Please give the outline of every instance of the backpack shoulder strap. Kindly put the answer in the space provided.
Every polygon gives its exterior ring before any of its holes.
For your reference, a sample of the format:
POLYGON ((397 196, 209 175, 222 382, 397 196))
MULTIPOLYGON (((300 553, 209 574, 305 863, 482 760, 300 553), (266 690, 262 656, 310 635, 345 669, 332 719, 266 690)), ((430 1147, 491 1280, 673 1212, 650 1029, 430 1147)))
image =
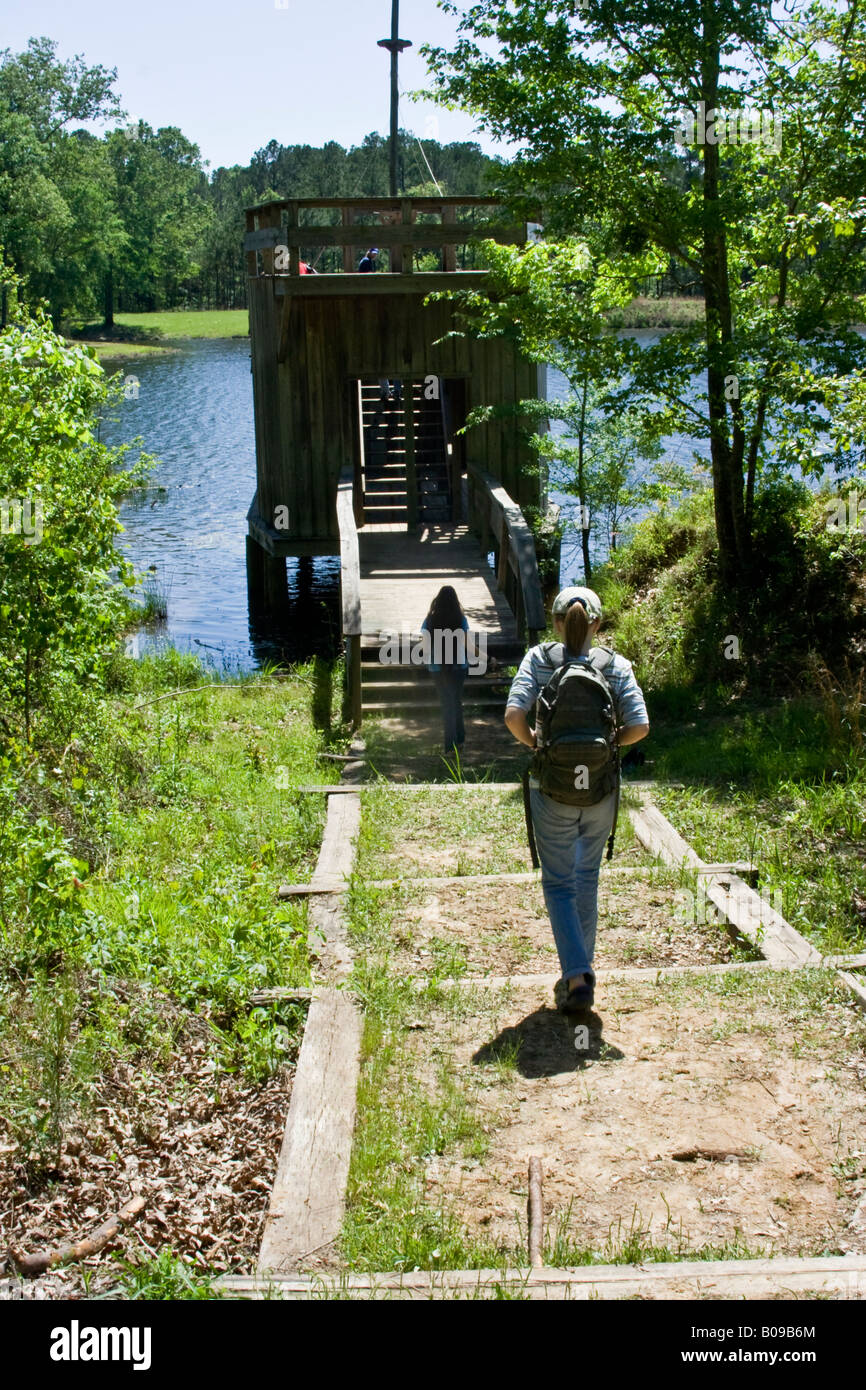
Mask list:
POLYGON ((601 646, 594 646, 588 654, 588 659, 595 669, 602 673, 613 663, 616 653, 611 649, 601 646))
POLYGON ((563 643, 559 642, 550 642, 541 644, 541 650, 547 662, 554 666, 561 666, 566 664, 565 659, 565 647, 563 643))

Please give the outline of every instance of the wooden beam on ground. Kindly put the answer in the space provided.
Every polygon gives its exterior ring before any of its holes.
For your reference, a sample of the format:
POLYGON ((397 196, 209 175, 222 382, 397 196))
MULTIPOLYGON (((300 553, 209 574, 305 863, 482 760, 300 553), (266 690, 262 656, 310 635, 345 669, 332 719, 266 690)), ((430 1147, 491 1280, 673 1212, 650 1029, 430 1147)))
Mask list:
POLYGON ((629 813, 637 837, 646 848, 672 866, 683 865, 700 875, 706 897, 741 935, 760 950, 767 960, 772 961, 820 965, 822 958, 819 952, 737 874, 724 870, 716 871, 698 856, 658 808, 650 802, 646 786, 642 784, 639 790, 642 799, 639 808, 630 808, 629 813))
POLYGON ((361 813, 360 797, 356 788, 349 788, 349 795, 329 796, 327 806, 327 819, 317 864, 309 886, 313 891, 308 911, 309 935, 309 949, 320 961, 329 977, 337 980, 346 978, 352 969, 352 956, 343 915, 343 895, 352 872, 361 813))
POLYGON ((756 887, 760 869, 749 861, 734 861, 732 862, 709 862, 694 871, 699 875, 712 875, 720 873, 736 873, 752 887, 756 887))
POLYGON ((346 887, 345 879, 335 877, 328 881, 321 880, 315 887, 312 883, 300 884, 286 884, 280 885, 277 891, 277 897, 282 900, 289 900, 295 898, 304 898, 313 896, 344 892, 346 887))
POLYGON ((537 1156, 531 1156, 529 1160, 528 1175, 527 1219, 528 1239, 528 1248, 531 1268, 536 1269, 543 1267, 544 1210, 543 1205, 543 1169, 541 1159, 537 1156))
MULTIPOLYGON (((294 1271, 303 1259, 334 1242, 339 1234, 343 1217, 356 1107, 362 1028, 361 1012, 349 995, 341 989, 326 986, 310 991, 310 1005, 259 1256, 258 1271, 294 1271)), ((342 911, 346 883, 351 875, 360 820, 360 799, 357 792, 353 796, 328 798, 326 823, 317 863, 309 886, 315 891, 340 885, 339 891, 325 891, 314 898, 309 907, 311 947, 332 979, 345 978, 352 966, 352 955, 342 911)), ((273 1000, 277 991, 261 991, 273 1000)))
MULTIPOLYGON (((427 876, 420 875, 369 881, 367 887, 386 888, 407 885, 435 888, 457 885, 467 886, 508 883, 521 883, 541 885, 541 870, 502 872, 501 873, 427 876)), ((659 870, 653 865, 627 865, 603 862, 601 872, 602 880, 612 877, 637 877, 646 878, 659 870)), ((714 871, 732 871, 732 865, 715 865, 714 871)), ((298 890, 303 889, 304 885, 299 885, 298 890)))
POLYGON ((822 958, 821 953, 787 922, 772 906, 737 875, 723 873, 706 877, 703 881, 707 898, 717 907, 742 936, 758 948, 768 961, 773 961, 820 965, 822 958))
MULTIPOLYGON (((597 986, 603 986, 608 983, 635 981, 651 981, 688 975, 748 973, 772 970, 794 972, 809 968, 837 969, 834 958, 829 958, 816 964, 799 961, 745 961, 698 963, 640 967, 614 967, 598 971, 597 986)), ((455 989, 476 987, 484 989, 553 989, 561 978, 558 973, 521 974, 506 976, 463 976, 445 979, 440 982, 443 988, 455 989)), ((426 989, 428 980, 420 975, 414 982, 419 990, 426 989)))
POLYGON ((503 1291, 518 1292, 530 1300, 706 1299, 763 1299, 800 1293, 833 1294, 860 1300, 866 1295, 866 1254, 806 1258, 786 1257, 721 1261, 687 1261, 632 1265, 597 1265, 569 1269, 453 1270, 354 1274, 342 1272, 309 1278, 276 1278, 270 1281, 244 1276, 226 1277, 216 1282, 219 1288, 238 1297, 258 1299, 272 1298, 307 1300, 332 1293, 339 1298, 427 1300, 476 1295, 498 1298, 503 1291))
POLYGON ((301 786, 298 790, 303 793, 332 795, 339 794, 356 793, 360 790, 387 787, 389 791, 406 792, 424 792, 443 789, 452 790, 519 791, 522 784, 518 782, 445 782, 415 783, 371 781, 363 784, 311 784, 301 786))
POLYGON ((348 788, 349 796, 328 799, 327 818, 316 867, 310 882, 312 889, 318 890, 337 881, 344 885, 351 876, 354 863, 354 851, 360 825, 360 799, 357 788, 348 788))
POLYGON ((294 1271, 304 1259, 332 1244, 338 1237, 342 1224, 354 1126, 362 1026, 361 1014, 348 995, 337 989, 324 989, 311 1003, 294 1082, 285 1133, 266 1219, 258 1264, 260 1277, 270 1272, 294 1271))
POLYGON ((679 834, 659 809, 645 797, 638 808, 628 808, 628 812, 638 839, 649 851, 671 866, 680 867, 683 863, 693 870, 705 870, 705 863, 679 834))
MULTIPOLYGON (((861 1009, 866 1010, 866 988, 863 981, 858 979, 845 970, 840 970, 839 973, 841 979, 852 994, 861 1009)), ((852 960, 849 964, 855 964, 852 960)))

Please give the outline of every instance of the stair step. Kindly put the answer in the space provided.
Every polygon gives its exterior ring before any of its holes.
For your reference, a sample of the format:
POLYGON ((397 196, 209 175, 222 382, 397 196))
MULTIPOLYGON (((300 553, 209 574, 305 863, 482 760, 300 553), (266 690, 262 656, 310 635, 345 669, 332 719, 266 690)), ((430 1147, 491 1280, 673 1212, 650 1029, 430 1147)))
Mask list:
MULTIPOLYGON (((438 699, 413 702, 409 701, 391 702, 367 701, 362 698, 362 709, 368 713, 381 713, 387 716, 410 715, 424 711, 440 711, 438 699)), ((498 714, 505 705, 494 707, 485 703, 479 703, 463 701, 463 709, 465 713, 472 713, 498 714)))
MULTIPOLYGON (((408 684, 429 679, 425 666, 374 661, 362 661, 361 676, 363 685, 389 684, 408 684)), ((495 690, 499 688, 506 689, 510 686, 510 677, 501 673, 474 674, 471 669, 467 679, 468 686, 495 690)))

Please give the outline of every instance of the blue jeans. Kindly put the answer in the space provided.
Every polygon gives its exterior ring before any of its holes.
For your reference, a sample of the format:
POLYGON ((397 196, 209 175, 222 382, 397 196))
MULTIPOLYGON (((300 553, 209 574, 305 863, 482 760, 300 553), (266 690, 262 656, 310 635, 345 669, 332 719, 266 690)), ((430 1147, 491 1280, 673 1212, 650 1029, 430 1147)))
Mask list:
POLYGON ((465 734, 462 706, 463 687, 467 676, 466 667, 446 666, 431 673, 439 695, 443 721, 443 738, 445 752, 451 752, 454 747, 464 744, 465 734))
POLYGON ((558 803, 537 789, 530 788, 530 801, 533 824, 542 872, 542 885, 564 980, 587 972, 594 978, 591 967, 595 946, 598 911, 598 888, 601 859, 612 826, 615 804, 615 792, 589 808, 558 803))

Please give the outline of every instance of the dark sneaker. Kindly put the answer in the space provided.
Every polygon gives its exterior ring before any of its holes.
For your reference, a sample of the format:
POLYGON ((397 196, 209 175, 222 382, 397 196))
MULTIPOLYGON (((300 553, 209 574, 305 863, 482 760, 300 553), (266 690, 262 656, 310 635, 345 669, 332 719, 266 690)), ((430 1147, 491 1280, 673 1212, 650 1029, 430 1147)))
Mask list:
POLYGON ((594 1000, 594 993, 592 985, 584 984, 575 987, 567 994, 559 1006, 561 1012, 567 1015, 581 1013, 592 1007, 594 1000))

